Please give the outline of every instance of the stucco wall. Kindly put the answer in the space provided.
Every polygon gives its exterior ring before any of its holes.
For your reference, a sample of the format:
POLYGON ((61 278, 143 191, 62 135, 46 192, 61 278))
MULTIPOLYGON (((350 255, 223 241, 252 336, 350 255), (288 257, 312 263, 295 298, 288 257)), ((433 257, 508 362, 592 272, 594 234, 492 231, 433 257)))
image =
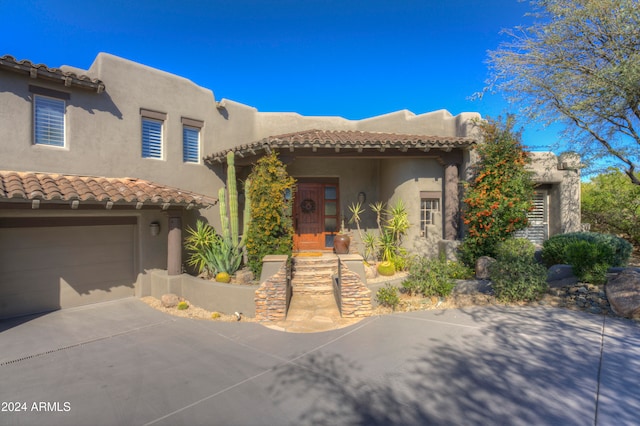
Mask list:
MULTIPOLYGON (((345 226, 349 229, 355 230, 355 226, 348 223, 351 216, 348 206, 357 202, 358 193, 365 192, 366 196, 365 206, 381 200, 379 194, 379 169, 380 160, 354 159, 330 159, 298 158, 287 166, 288 173, 296 178, 316 177, 333 178, 339 178, 340 204, 340 212, 344 216, 345 226)), ((376 227, 375 216, 367 206, 363 219, 362 227, 363 231, 376 227)))
POLYGON ((444 192, 443 188, 444 170, 442 165, 435 159, 426 159, 399 159, 382 161, 381 168, 381 196, 387 200, 388 205, 392 206, 399 200, 403 201, 409 214, 408 219, 411 225, 403 241, 403 246, 413 253, 433 256, 437 254, 437 242, 443 238, 442 221, 442 216, 444 205, 444 192), (420 217, 421 191, 433 191, 441 193, 440 204, 440 213, 437 217, 437 226, 429 227, 428 232, 422 234, 420 228, 420 217))
POLYGON ((471 137, 477 135, 477 130, 472 121, 481 117, 476 113, 464 113, 454 116, 446 110, 441 110, 417 115, 407 110, 402 110, 361 120, 350 120, 340 117, 305 116, 295 113, 274 113, 256 112, 255 140, 269 136, 314 129, 323 130, 350 130, 407 134, 448 136, 455 137, 471 137))

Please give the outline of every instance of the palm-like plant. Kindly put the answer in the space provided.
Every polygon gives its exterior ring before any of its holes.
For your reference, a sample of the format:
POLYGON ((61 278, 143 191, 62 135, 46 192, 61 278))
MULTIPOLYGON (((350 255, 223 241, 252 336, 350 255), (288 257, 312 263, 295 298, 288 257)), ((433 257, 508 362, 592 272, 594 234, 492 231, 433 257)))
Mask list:
POLYGON ((187 262, 189 266, 195 267, 198 273, 206 272, 207 276, 210 277, 216 273, 211 260, 210 248, 218 242, 219 238, 214 229, 211 225, 207 224, 200 220, 196 221, 196 228, 187 227, 188 236, 185 240, 185 249, 191 253, 187 262))

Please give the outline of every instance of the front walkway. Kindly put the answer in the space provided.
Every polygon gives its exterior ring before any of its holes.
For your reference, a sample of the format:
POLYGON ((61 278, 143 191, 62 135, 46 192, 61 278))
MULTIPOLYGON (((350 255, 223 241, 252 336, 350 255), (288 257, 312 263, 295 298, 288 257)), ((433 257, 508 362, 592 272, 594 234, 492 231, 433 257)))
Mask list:
POLYGON ((13 402, 11 411, 0 412, 1 425, 264 425, 351 424, 386 425, 462 424, 469 425, 504 424, 621 425, 636 424, 640 406, 640 385, 637 379, 640 368, 640 329, 636 322, 545 307, 490 307, 413 312, 366 318, 351 327, 320 333, 281 333, 254 323, 229 323, 200 321, 168 316, 133 298, 56 312, 35 318, 0 322, 0 401, 13 402))
POLYGON ((282 321, 262 322, 263 325, 275 330, 297 333, 309 333, 320 332, 338 329, 354 324, 362 320, 362 318, 341 318, 334 295, 293 294, 286 319, 282 321))

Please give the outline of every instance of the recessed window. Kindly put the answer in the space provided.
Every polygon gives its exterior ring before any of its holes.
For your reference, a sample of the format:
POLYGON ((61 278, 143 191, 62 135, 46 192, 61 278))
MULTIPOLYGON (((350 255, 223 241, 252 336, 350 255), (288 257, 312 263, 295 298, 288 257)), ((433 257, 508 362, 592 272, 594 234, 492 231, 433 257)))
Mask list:
POLYGON ((421 231, 425 231, 428 224, 429 225, 436 225, 436 216, 440 211, 440 200, 437 198, 421 198, 421 216, 420 221, 421 227, 421 231))
POLYGON ((183 161, 190 163, 199 163, 199 159, 200 157, 199 152, 200 130, 201 129, 185 126, 183 128, 183 161))
POLYGON ((65 147, 65 113, 66 105, 64 100, 38 95, 34 95, 34 140, 35 144, 61 147, 65 147))
POLYGON ((141 115, 142 133, 141 137, 142 141, 142 157, 144 158, 163 159, 163 128, 167 115, 164 113, 150 110, 142 109, 140 111, 141 115))
POLYGON ((162 159, 162 132, 163 122, 161 121, 146 118, 142 118, 142 158, 151 158, 162 159))

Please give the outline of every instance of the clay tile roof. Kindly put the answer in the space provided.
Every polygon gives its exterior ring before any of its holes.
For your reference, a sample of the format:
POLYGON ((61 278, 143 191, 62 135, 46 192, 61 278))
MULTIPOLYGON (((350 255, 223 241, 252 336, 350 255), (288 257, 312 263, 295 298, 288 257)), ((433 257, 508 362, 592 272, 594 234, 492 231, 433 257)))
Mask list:
POLYGON ((68 71, 63 71, 58 68, 51 68, 43 64, 35 64, 28 60, 16 60, 12 55, 5 55, 0 57, 0 69, 3 69, 28 75, 32 78, 39 78, 60 83, 66 86, 73 86, 94 91, 101 94, 105 89, 105 85, 100 79, 93 79, 85 75, 81 75, 68 71))
POLYGON ((177 206, 207 207, 215 204, 218 200, 206 196, 154 183, 146 180, 131 178, 112 178, 9 171, 0 171, 0 203, 4 200, 25 201, 37 200, 50 201, 80 201, 95 204, 111 202, 115 205, 130 205, 134 206, 138 203, 162 206, 166 204, 177 206))
POLYGON ((309 130, 275 136, 271 136, 258 141, 215 153, 205 158, 209 163, 226 161, 226 156, 231 150, 242 157, 256 154, 260 151, 268 151, 272 149, 287 149, 292 150, 309 148, 315 151, 319 149, 331 149, 336 151, 347 150, 362 152, 366 150, 376 150, 382 152, 387 149, 397 149, 405 151, 412 149, 427 151, 431 149, 443 149, 464 148, 474 145, 477 141, 472 138, 388 133, 378 132, 350 131, 309 130))

